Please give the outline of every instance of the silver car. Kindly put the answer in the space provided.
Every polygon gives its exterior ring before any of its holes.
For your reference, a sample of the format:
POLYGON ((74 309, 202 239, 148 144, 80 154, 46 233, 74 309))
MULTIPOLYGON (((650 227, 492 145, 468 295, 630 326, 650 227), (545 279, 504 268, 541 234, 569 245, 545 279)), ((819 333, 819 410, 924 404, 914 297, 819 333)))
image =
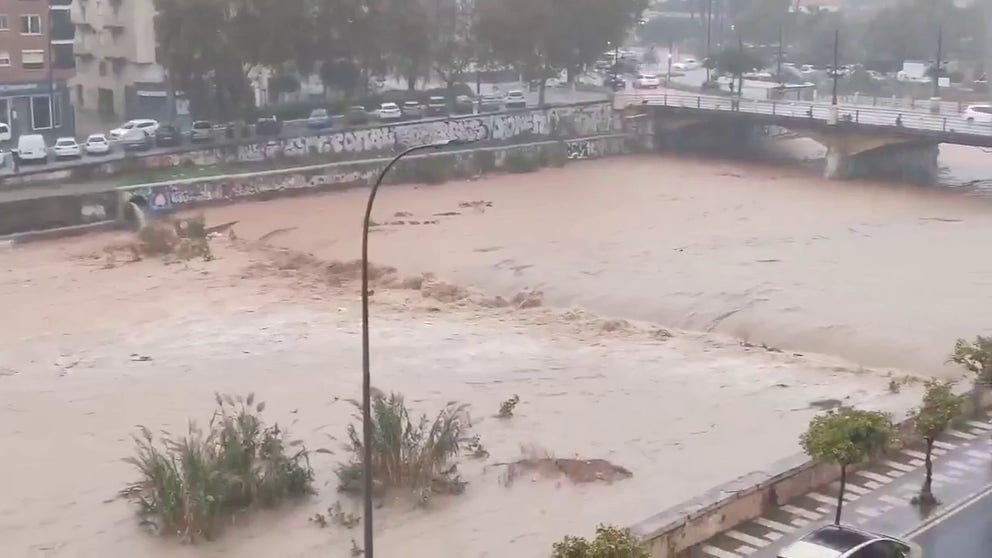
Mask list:
POLYGON ((840 525, 828 525, 814 531, 786 548, 779 553, 778 558, 924 558, 921 548, 913 543, 840 525))

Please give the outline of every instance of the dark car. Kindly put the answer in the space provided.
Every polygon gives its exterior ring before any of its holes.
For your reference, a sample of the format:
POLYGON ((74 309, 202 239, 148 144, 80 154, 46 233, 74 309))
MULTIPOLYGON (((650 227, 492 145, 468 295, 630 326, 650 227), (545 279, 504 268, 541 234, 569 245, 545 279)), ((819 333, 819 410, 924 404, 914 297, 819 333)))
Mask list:
POLYGON ((604 80, 604 86, 609 88, 614 91, 620 91, 626 89, 626 84, 623 78, 617 77, 619 76, 609 75, 604 80))
POLYGON ((263 136, 278 136, 282 130, 282 122, 274 115, 257 118, 255 126, 256 130, 256 134, 263 136))
POLYGON ((431 96, 428 101, 427 108, 427 115, 432 116, 441 116, 447 114, 447 103, 444 97, 438 96, 431 96))
POLYGON ((214 140, 213 131, 213 123, 204 120, 194 121, 192 125, 190 135, 191 142, 197 143, 202 142, 208 142, 214 140))
POLYGON ((475 102, 470 95, 457 95, 455 102, 455 114, 472 114, 474 111, 475 102))
POLYGON ((309 129, 320 129, 332 127, 332 117, 328 110, 324 108, 317 108, 312 110, 307 119, 306 124, 309 129))
POLYGON ((175 125, 169 124, 160 124, 154 135, 155 144, 160 147, 173 146, 179 146, 182 142, 182 136, 180 130, 175 125))
POLYGON ((344 115, 345 122, 350 125, 364 125, 369 123, 369 115, 363 106, 357 105, 353 105, 348 108, 344 115))

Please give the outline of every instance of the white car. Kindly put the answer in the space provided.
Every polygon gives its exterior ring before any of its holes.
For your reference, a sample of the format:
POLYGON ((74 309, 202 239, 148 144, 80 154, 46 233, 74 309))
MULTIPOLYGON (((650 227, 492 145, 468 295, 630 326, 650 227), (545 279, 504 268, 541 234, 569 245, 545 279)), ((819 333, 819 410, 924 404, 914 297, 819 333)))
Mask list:
POLYGON ((779 552, 778 558, 923 558, 922 550, 918 545, 886 536, 874 534, 846 526, 828 525, 816 530, 779 552))
POLYGON ((155 120, 149 119, 135 119, 127 122, 119 127, 114 129, 109 132, 109 139, 112 141, 120 141, 131 129, 140 129, 150 136, 153 136, 160 124, 155 120))
POLYGON ((12 136, 11 129, 8 124, 4 122, 0 122, 0 142, 7 142, 11 140, 12 136))
POLYGON ((63 138, 58 138, 52 148, 52 151, 56 159, 71 158, 77 158, 82 157, 82 149, 75 139, 70 137, 61 137, 63 138))
POLYGON ((683 60, 675 63, 671 66, 676 70, 685 71, 694 70, 700 68, 700 63, 696 59, 692 58, 687 58, 683 60))
POLYGON ((968 106, 963 112, 962 117, 970 123, 992 123, 992 105, 984 104, 976 104, 968 106))
POLYGON ((661 84, 660 80, 657 75, 651 74, 639 74, 634 83, 634 87, 640 89, 653 89, 658 88, 661 84))
POLYGON ((110 142, 104 134, 93 134, 89 136, 84 144, 84 149, 87 154, 96 155, 102 155, 110 152, 110 142))
POLYGON ((385 121, 396 121, 402 119, 402 112, 400 108, 396 103, 387 102, 381 104, 377 112, 379 119, 385 121))
POLYGON ((508 109, 521 109, 526 108, 527 104, 526 98, 523 92, 519 90, 510 90, 507 94, 504 100, 504 106, 508 109))

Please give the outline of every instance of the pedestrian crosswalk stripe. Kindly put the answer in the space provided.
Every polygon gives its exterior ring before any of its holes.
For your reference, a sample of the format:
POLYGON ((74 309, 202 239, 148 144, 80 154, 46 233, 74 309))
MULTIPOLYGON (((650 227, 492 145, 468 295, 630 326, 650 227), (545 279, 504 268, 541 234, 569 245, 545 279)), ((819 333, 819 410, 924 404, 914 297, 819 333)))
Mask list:
POLYGON ((939 440, 935 440, 933 445, 939 448, 947 450, 955 449, 957 446, 953 444, 945 442, 939 440))
POLYGON ((810 524, 810 520, 801 517, 797 517, 790 520, 790 523, 795 526, 800 528, 805 527, 810 524))
POLYGON ((972 466, 966 465, 963 463, 956 461, 950 461, 947 465, 953 468, 969 472, 975 472, 980 470, 980 469, 972 466))
POLYGON ((737 540, 748 545, 751 545, 757 548, 760 548, 769 544, 769 541, 732 529, 723 533, 729 537, 737 540))
POLYGON ((753 521, 757 524, 770 529, 783 533, 790 533, 796 530, 792 527, 776 521, 762 517, 758 517, 753 521))
POLYGON ((914 467, 904 464, 890 460, 883 460, 882 463, 887 466, 891 468, 896 469, 903 472, 910 472, 914 470, 914 467))
POLYGON ((952 476, 947 475, 940 473, 934 473, 933 476, 934 481, 943 483, 952 484, 960 484, 964 482, 962 479, 952 476))
POLYGON ((967 450, 966 454, 974 458, 982 460, 987 460, 992 459, 992 455, 987 452, 984 452, 976 450, 967 450))
POLYGON ((781 539, 783 536, 782 534, 775 531, 769 531, 762 536, 772 542, 775 542, 781 539))
POLYGON ((957 430, 953 429, 947 430, 947 434, 960 438, 967 440, 973 440, 977 438, 977 435, 971 434, 957 430))
POLYGON ((701 549, 703 554, 717 558, 740 558, 739 554, 728 551, 709 545, 703 545, 701 549))
POLYGON ((708 556, 713 556, 713 558, 740 558, 741 555, 734 552, 706 544, 704 544, 702 549, 704 554, 708 556))
POLYGON ((919 451, 907 449, 904 449, 900 452, 911 457, 919 459, 925 459, 926 456, 925 453, 919 451))
POLYGON ((987 422, 973 421, 970 420, 966 423, 973 427, 984 430, 992 430, 992 424, 987 422))
POLYGON ((742 545, 736 548, 736 552, 742 555, 747 556, 757 551, 757 548, 752 547, 747 545, 742 545))
POLYGON ((808 497, 819 502, 827 504, 833 504, 838 500, 834 497, 832 497, 816 492, 812 492, 807 494, 808 497))
POLYGON ((878 474, 871 471, 857 471, 856 474, 865 478, 884 484, 890 483, 892 479, 883 475, 878 474))
POLYGON ((939 448, 935 446, 932 450, 933 455, 936 456, 942 456, 946 454, 948 450, 939 448))
POLYGON ((904 499, 888 495, 879 495, 879 500, 895 505, 900 506, 904 506, 909 504, 909 501, 904 499))
POLYGON ((818 520, 822 518, 822 514, 815 513, 792 505, 786 505, 779 508, 783 511, 806 519, 813 520, 818 520))
POLYGON ((856 494, 862 495, 866 494, 871 491, 855 484, 847 483, 845 488, 856 494))
POLYGON ((880 511, 874 508, 868 507, 859 507, 855 509, 856 512, 867 516, 873 518, 877 517, 882 514, 880 511))

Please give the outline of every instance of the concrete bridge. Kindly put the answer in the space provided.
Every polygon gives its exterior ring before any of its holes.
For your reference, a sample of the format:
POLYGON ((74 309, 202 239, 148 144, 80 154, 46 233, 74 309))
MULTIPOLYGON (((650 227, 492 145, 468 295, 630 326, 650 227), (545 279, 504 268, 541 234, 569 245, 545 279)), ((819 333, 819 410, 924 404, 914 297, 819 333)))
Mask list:
POLYGON ((937 162, 939 144, 946 143, 992 148, 992 124, 969 122, 959 114, 936 114, 918 110, 794 101, 774 101, 662 91, 636 94, 620 93, 614 97, 614 107, 629 116, 647 117, 639 131, 651 135, 656 149, 700 149, 718 152, 722 149, 735 151, 758 131, 776 127, 813 139, 827 148, 825 176, 834 179, 869 177, 895 178, 916 182, 931 182, 936 179, 939 169, 937 162))

